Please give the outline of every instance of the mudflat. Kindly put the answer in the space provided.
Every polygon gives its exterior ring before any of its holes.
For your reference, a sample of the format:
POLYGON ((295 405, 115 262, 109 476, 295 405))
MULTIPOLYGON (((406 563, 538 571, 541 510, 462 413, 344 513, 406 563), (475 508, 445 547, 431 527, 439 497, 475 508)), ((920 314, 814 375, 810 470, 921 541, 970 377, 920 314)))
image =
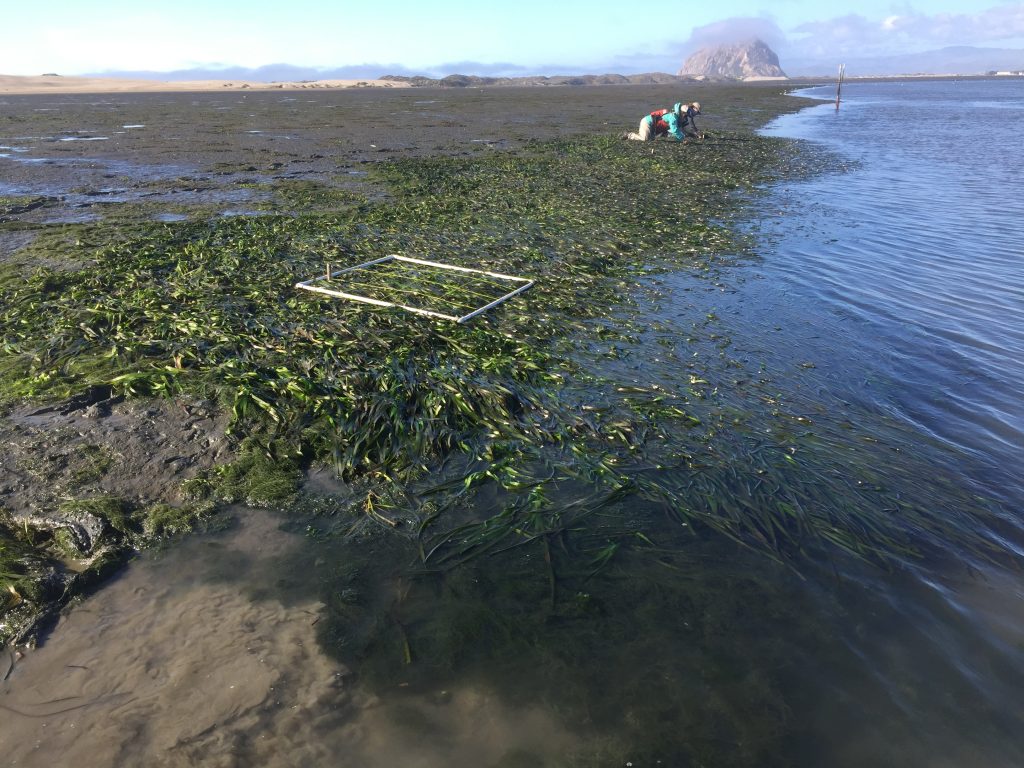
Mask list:
MULTIPOLYGON (((710 131, 744 132, 764 122, 772 112, 796 109, 797 104, 776 84, 721 86, 692 83, 684 94, 669 86, 610 86, 542 88, 416 88, 297 92, 208 92, 39 94, 0 96, 0 195, 6 198, 0 214, 8 224, 0 232, 0 260, 6 259, 32 239, 37 227, 70 223, 170 220, 220 214, 259 213, 308 213, 316 209, 271 202, 270 187, 312 183, 374 196, 382 187, 367 180, 368 170, 399 158, 440 156, 463 157, 524 148, 527 144, 562 137, 612 135, 634 128, 653 105, 701 99, 707 113, 701 124, 710 131)), ((710 143, 693 153, 722 152, 710 143)))
MULTIPOLYGON (((926 664, 911 671, 926 628, 878 583, 927 551, 991 554, 974 532, 994 515, 985 501, 939 477, 919 435, 852 403, 838 406, 813 361, 749 343, 729 314, 730 277, 760 257, 754 236, 763 189, 843 166, 827 152, 755 131, 777 114, 803 106, 774 83, 746 86, 424 89, 25 95, 0 97, 0 440, 0 639, 19 645, 0 654, 4 711, 23 726, 4 733, 4 752, 51 764, 50 750, 106 763, 326 764, 342 753, 365 765, 399 765, 431 746, 421 765, 860 765, 894 755, 880 744, 910 744, 899 759, 919 765, 957 748, 994 746, 992 708, 969 705, 984 724, 968 742, 941 709, 924 732, 891 691, 916 691, 919 700, 976 702, 973 678, 936 679, 926 664), (396 252, 536 279, 532 289, 465 326, 309 295, 293 287, 331 264, 358 263, 396 252), (706 141, 647 144, 620 140, 650 108, 700 100, 706 141), (140 549, 153 550, 119 579, 110 574, 140 549), (878 649, 866 664, 856 637, 878 649)), ((472 287, 439 280, 441 299, 473 301, 472 287)), ((1020 740, 1010 705, 1004 731, 1011 746, 1020 740)), ((792 331, 767 308, 772 337, 792 331)))
MULTIPOLYGON (((373 88, 308 92, 133 92, 126 82, 121 92, 0 95, 0 262, 21 271, 43 268, 61 271, 89 268, 89 259, 77 260, 74 244, 91 232, 106 238, 156 224, 206 220, 214 223, 252 216, 327 214, 349 207, 354 200, 386 201, 389 192, 372 171, 402 158, 487 158, 503 152, 520 152, 533 143, 574 136, 614 135, 631 128, 653 105, 700 99, 706 106, 705 129, 744 133, 774 112, 796 107, 777 85, 693 86, 685 94, 666 86, 459 89, 373 88)), ((117 443, 108 425, 116 423, 118 433, 157 429, 158 439, 146 438, 160 471, 129 473, 96 488, 165 501, 181 500, 172 485, 227 455, 223 416, 210 411, 208 402, 138 404, 100 388, 57 405, 15 404, 4 419, 1 437, 13 452, 0 493, 0 502, 17 515, 44 506, 66 489, 53 476, 90 474, 80 465, 96 459, 76 448, 81 443, 117 443), (45 453, 52 459, 41 462, 31 457, 45 453)), ((681 149, 662 142, 636 151, 665 153, 681 149)), ((709 145, 688 147, 698 159, 714 149, 709 145)), ((84 79, 74 87, 89 91, 99 84, 84 79)), ((64 78, 28 78, 24 83, 47 83, 64 78)))

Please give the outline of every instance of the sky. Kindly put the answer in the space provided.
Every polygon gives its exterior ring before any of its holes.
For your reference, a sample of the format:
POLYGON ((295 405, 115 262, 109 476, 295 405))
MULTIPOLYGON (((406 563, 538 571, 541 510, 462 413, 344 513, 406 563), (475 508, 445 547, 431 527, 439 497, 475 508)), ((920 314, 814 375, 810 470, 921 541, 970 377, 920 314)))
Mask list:
POLYGON ((387 74, 461 74, 495 75, 676 72, 687 54, 706 44, 760 37, 779 54, 783 69, 828 61, 828 69, 845 58, 913 53, 955 45, 1024 49, 1024 2, 991 4, 983 0, 928 0, 921 2, 862 0, 847 5, 816 0, 732 0, 635 4, 608 0, 517 0, 501 4, 464 0, 394 0, 380 4, 357 0, 147 0, 47 0, 41 3, 6 0, 0 18, 0 75, 35 75, 53 72, 65 75, 256 67, 282 63, 325 70, 347 69, 359 78, 387 74))

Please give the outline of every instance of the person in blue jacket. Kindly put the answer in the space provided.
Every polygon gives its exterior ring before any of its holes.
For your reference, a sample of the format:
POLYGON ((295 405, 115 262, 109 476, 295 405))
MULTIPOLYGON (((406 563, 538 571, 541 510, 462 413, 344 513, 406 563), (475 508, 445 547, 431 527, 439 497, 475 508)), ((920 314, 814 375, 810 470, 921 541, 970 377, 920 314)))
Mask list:
POLYGON ((694 119, 696 115, 701 114, 701 106, 699 102, 694 102, 687 104, 677 102, 671 110, 661 109, 644 116, 641 121, 637 132, 631 133, 624 133, 622 137, 630 140, 651 141, 661 136, 672 136, 678 141, 682 141, 688 136, 695 138, 703 139, 703 133, 699 133, 694 119))

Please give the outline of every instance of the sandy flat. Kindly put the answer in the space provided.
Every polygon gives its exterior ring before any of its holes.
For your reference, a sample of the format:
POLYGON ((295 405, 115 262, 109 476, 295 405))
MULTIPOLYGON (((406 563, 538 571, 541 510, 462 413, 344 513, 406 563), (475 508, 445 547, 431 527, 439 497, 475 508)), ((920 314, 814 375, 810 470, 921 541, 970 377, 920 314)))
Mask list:
POLYGON ((271 83, 239 80, 164 81, 141 79, 47 76, 26 76, 0 75, 0 94, 86 93, 159 92, 217 91, 226 90, 270 90, 335 89, 373 87, 401 88, 408 87, 408 83, 374 79, 365 80, 339 79, 308 81, 276 82, 271 83))

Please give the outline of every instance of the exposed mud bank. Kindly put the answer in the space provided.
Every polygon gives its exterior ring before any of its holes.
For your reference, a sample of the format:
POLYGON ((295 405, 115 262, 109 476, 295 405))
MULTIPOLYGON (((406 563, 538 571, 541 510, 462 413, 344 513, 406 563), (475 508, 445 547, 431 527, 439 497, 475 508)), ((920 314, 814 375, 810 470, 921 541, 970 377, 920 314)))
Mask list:
POLYGON ((51 613, 141 547, 145 547, 207 512, 185 498, 184 482, 231 459, 232 453, 225 431, 228 419, 213 403, 185 399, 128 401, 122 396, 111 398, 109 388, 95 387, 77 397, 52 405, 20 405, 0 417, 0 442, 5 446, 0 465, 0 510, 4 526, 18 534, 17 544, 4 537, 4 569, 14 577, 4 597, 9 609, 0 623, 0 635, 5 641, 32 642, 39 618, 51 613))

